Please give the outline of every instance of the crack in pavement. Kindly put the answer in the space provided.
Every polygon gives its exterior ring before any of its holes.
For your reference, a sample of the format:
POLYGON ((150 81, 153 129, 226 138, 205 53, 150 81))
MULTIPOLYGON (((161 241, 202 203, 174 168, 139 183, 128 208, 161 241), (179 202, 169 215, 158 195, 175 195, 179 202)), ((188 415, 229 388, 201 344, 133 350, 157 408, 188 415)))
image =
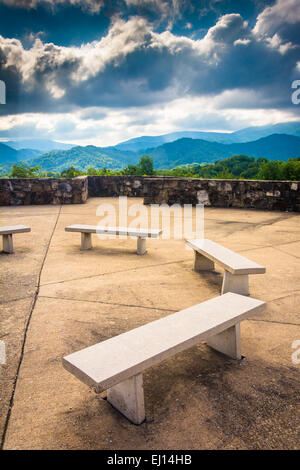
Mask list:
POLYGON ((297 259, 300 259, 300 257, 296 255, 280 249, 279 248, 275 246, 274 249, 282 253, 293 257, 297 259))
MULTIPOLYGON (((291 214, 292 215, 286 216, 282 216, 276 217, 268 221, 261 222, 252 224, 254 226, 252 227, 254 230, 267 226, 271 226, 278 222, 279 222, 290 219, 291 218, 296 216, 291 214)), ((227 221, 228 220, 219 222, 220 224, 227 225, 234 223, 240 224, 245 226, 240 228, 239 230, 232 230, 223 237, 225 238, 231 236, 232 234, 236 234, 238 232, 242 232, 246 230, 249 230, 249 226, 250 224, 251 226, 251 222, 237 222, 227 221)))
POLYGON ((151 265, 145 266, 138 266, 133 268, 116 271, 101 273, 83 277, 68 279, 67 280, 55 281, 47 283, 41 284, 40 287, 44 287, 45 286, 58 284, 71 282, 79 280, 90 279, 95 277, 99 277, 107 275, 123 273, 130 272, 137 270, 150 268, 172 264, 182 263, 183 262, 187 260, 185 259, 181 259, 183 260, 177 260, 173 262, 169 262, 151 265))
MULTIPOLYGON (((5 305, 10 303, 32 298, 35 296, 35 293, 31 295, 18 298, 12 299, 6 301, 2 301, 1 300, 0 305, 5 305)), ((36 287, 38 286, 33 286, 36 287)))
POLYGON ((285 325, 298 326, 300 327, 300 323, 284 322, 272 320, 256 319, 247 319, 247 321, 256 322, 260 322, 273 323, 285 325))
POLYGON ((131 304, 124 304, 104 301, 94 300, 79 299, 63 297, 56 297, 41 295, 39 295, 39 298, 43 298, 57 300, 64 300, 74 302, 98 303, 100 304, 118 306, 122 307, 139 308, 146 309, 163 311, 170 312, 176 312, 179 310, 172 309, 168 309, 164 308, 147 306, 131 304))
MULTIPOLYGON (((182 263, 190 260, 186 259, 182 259, 163 263, 153 264, 154 265, 138 266, 133 268, 102 273, 81 277, 68 279, 59 281, 48 282, 46 283, 40 284, 40 287, 65 283, 82 280, 94 278, 109 275, 122 273, 131 272, 137 270, 150 268, 162 266, 172 264, 182 263)), ((279 249, 276 247, 282 245, 280 244, 278 245, 271 245, 257 246, 252 248, 248 248, 240 251, 241 254, 246 252, 259 250, 267 248, 279 249)), ((288 243, 297 243, 300 239, 295 241, 288 243)), ((281 250, 277 250, 285 254, 289 254, 281 250)), ((300 257, 291 254, 289 255, 296 257, 297 259, 300 257)))
POLYGON ((300 290, 298 289, 291 291, 286 295, 278 297, 275 298, 267 301, 268 302, 275 302, 275 301, 287 298, 293 296, 295 293, 300 292, 300 290))
MULTIPOLYGON (((55 297, 49 296, 39 295, 39 298, 42 298, 56 300, 63 300, 72 302, 95 303, 106 305, 110 305, 122 307, 138 308, 170 312, 175 312, 180 311, 177 309, 168 309, 159 307, 155 307, 139 305, 129 304, 125 304, 103 301, 92 300, 68 298, 64 297, 55 297)), ((300 326, 300 324, 296 323, 288 322, 284 322, 273 320, 268 320, 260 319, 262 320, 252 319, 248 319, 248 321, 266 322, 271 323, 275 323, 279 324, 288 325, 300 326)), ((277 300, 279 299, 274 299, 277 300)))
POLYGON ((29 315, 26 322, 23 339, 20 356, 15 377, 13 383, 12 391, 11 395, 3 432, 0 445, 0 450, 3 450, 4 445, 7 431, 12 410, 13 406, 16 387, 20 370, 24 356, 25 345, 30 324, 33 313, 38 297, 40 286, 40 281, 42 272, 48 253, 49 249, 55 230, 57 226, 61 210, 61 206, 60 206, 53 229, 50 236, 42 262, 41 267, 39 271, 38 282, 31 306, 30 310, 29 315))

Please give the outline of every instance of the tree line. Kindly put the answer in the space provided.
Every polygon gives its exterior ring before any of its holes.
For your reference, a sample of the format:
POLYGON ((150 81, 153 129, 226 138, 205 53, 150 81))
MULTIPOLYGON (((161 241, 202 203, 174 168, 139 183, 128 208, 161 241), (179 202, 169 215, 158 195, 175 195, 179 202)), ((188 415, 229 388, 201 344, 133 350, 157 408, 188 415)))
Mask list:
POLYGON ((203 164, 184 165, 168 170, 155 170, 152 158, 144 154, 136 165, 131 164, 125 167, 121 170, 112 170, 104 168, 95 169, 97 168, 90 167, 85 171, 78 170, 72 166, 60 172, 50 172, 42 171, 40 167, 30 167, 25 163, 13 164, 9 175, 8 176, 12 178, 33 178, 44 177, 57 178, 61 177, 66 178, 71 178, 83 175, 130 175, 161 176, 186 177, 193 178, 218 179, 247 179, 270 180, 300 180, 300 158, 292 158, 287 161, 271 161, 264 158, 257 158, 240 155, 221 160, 211 164, 203 164))

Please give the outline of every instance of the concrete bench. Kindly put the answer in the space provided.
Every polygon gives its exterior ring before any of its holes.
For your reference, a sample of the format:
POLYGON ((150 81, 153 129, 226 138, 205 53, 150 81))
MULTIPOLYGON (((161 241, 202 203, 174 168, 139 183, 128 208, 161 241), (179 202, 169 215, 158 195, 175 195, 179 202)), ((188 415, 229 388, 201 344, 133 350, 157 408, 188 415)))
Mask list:
POLYGON ((146 238, 158 238, 162 231, 158 229, 134 229, 119 227, 92 226, 90 225, 72 225, 66 227, 65 230, 69 232, 81 232, 81 250, 87 250, 92 248, 91 234, 94 233, 101 234, 118 235, 122 235, 134 237, 137 237, 137 254, 142 255, 146 253, 146 238))
POLYGON ((12 236, 15 234, 20 233, 29 232, 32 230, 28 227, 23 225, 17 225, 13 226, 4 226, 0 227, 0 235, 2 235, 3 241, 3 252, 11 254, 14 252, 13 247, 13 240, 12 236))
POLYGON ((187 245, 193 249, 195 253, 194 268, 197 271, 213 270, 215 262, 224 268, 224 273, 222 289, 222 294, 229 292, 233 292, 244 295, 248 295, 249 291, 248 274, 261 274, 266 272, 266 268, 226 248, 212 241, 205 239, 192 239, 190 240, 186 240, 187 245))
POLYGON ((122 334, 69 355, 63 358, 63 367, 98 393, 107 390, 107 400, 133 423, 138 424, 142 423, 145 418, 145 413, 143 383, 143 371, 180 352, 192 347, 202 341, 207 339, 207 344, 216 350, 234 359, 241 359, 240 332, 240 322, 263 310, 266 304, 262 301, 232 293, 228 293, 204 302, 122 334))

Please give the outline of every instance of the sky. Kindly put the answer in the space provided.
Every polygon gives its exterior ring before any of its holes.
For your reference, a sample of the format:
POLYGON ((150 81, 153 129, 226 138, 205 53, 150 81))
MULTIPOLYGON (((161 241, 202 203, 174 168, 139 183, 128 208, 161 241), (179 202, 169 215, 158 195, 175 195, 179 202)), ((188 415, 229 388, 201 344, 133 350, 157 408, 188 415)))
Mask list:
POLYGON ((246 127, 300 120, 300 107, 292 103, 292 82, 300 79, 300 0, 69 0, 0 0, 0 79, 6 83, 6 104, 0 104, 0 139, 29 138, 44 138, 84 145, 108 146, 140 135, 158 135, 179 130, 232 131, 246 127))

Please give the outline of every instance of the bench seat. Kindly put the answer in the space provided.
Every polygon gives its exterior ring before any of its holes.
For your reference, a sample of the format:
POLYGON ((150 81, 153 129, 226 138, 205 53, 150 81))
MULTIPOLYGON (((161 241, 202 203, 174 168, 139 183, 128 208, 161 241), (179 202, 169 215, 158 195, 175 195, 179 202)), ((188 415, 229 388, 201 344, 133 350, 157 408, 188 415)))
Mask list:
POLYGON ((24 225, 15 225, 13 226, 4 226, 0 227, 0 235, 2 235, 3 241, 3 252, 11 254, 14 252, 13 247, 13 240, 12 236, 15 234, 19 233, 30 232, 31 228, 24 225))
POLYGON ((230 291, 244 295, 249 295, 248 278, 248 274, 261 274, 266 272, 266 268, 210 240, 206 239, 192 239, 186 240, 186 244, 194 250, 195 254, 194 268, 196 271, 213 270, 215 262, 225 269, 223 280, 222 293, 223 294, 230 291))
POLYGON ((91 234, 93 233, 100 234, 117 235, 126 236, 137 237, 137 254, 142 255, 146 253, 146 238, 158 238, 162 232, 162 230, 156 229, 135 229, 124 227, 113 227, 85 225, 77 224, 65 227, 65 231, 70 232, 81 232, 81 249, 83 250, 92 249, 91 234))
POLYGON ((135 424, 140 424, 145 418, 143 386, 142 374, 145 370, 178 353, 206 340, 211 347, 235 359, 241 359, 239 323, 264 309, 265 305, 262 301, 232 293, 228 293, 152 322, 145 325, 69 355, 63 358, 63 367, 83 382, 99 392, 107 390, 107 398, 109 402, 135 424))

